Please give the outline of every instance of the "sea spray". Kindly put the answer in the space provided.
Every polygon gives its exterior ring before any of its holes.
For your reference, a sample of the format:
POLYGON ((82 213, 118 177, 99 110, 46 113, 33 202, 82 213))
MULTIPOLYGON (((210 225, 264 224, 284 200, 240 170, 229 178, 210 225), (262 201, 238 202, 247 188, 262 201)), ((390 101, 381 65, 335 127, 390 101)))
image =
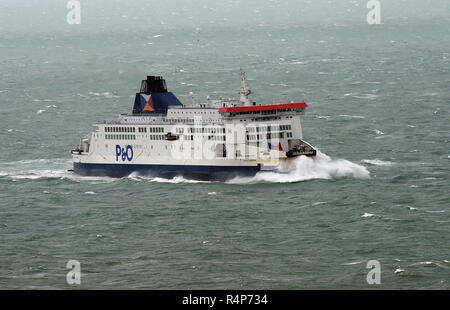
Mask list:
MULTIPOLYGON (((309 157, 301 156, 289 161, 284 161, 279 164, 276 171, 264 172, 260 172, 252 177, 235 177, 225 183, 232 184, 273 183, 290 183, 304 181, 314 179, 331 179, 344 177, 348 177, 362 179, 370 178, 370 173, 365 167, 343 159, 338 159, 334 160, 325 154, 318 151, 316 157, 309 157)), ((110 182, 115 179, 107 177, 91 177, 79 176, 67 170, 71 168, 70 162, 66 159, 37 159, 35 160, 28 160, 6 163, 1 163, 0 168, 8 168, 6 169, 0 169, 0 176, 4 177, 7 176, 13 179, 32 179, 49 178, 70 179, 74 181, 90 181, 110 182)), ((145 180, 157 183, 211 183, 206 181, 193 180, 180 176, 169 179, 158 177, 150 177, 142 176, 136 173, 132 173, 128 178, 135 181, 140 181, 145 180)))
POLYGON ((301 156, 296 158, 289 162, 283 162, 277 167, 277 171, 271 172, 259 172, 253 177, 237 177, 226 183, 236 184, 255 183, 262 183, 266 182, 271 183, 290 183, 304 181, 314 179, 331 179, 345 177, 364 179, 370 178, 370 172, 363 166, 351 162, 347 160, 341 159, 334 160, 325 154, 318 151, 316 157, 309 157, 301 156))

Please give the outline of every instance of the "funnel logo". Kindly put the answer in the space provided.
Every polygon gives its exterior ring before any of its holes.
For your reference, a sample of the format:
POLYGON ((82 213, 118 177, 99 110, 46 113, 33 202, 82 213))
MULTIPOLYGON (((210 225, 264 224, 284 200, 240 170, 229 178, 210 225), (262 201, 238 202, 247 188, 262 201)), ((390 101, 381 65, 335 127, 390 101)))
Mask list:
POLYGON ((149 111, 151 112, 155 111, 153 103, 152 97, 151 94, 148 100, 146 100, 146 103, 144 107, 143 111, 149 111))

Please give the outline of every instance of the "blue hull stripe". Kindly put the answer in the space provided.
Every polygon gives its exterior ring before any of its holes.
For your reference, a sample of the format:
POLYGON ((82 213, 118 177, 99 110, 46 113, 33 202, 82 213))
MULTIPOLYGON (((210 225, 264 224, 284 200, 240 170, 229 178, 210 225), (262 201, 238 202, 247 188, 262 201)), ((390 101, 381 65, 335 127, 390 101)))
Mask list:
POLYGON ((138 173, 138 175, 156 177, 172 178, 176 176, 181 176, 194 179, 207 180, 226 180, 238 176, 253 176, 260 170, 260 166, 209 166, 187 165, 146 165, 124 164, 102 164, 80 163, 74 163, 74 172, 80 175, 89 176, 97 176, 122 177, 128 176, 132 173, 138 173))

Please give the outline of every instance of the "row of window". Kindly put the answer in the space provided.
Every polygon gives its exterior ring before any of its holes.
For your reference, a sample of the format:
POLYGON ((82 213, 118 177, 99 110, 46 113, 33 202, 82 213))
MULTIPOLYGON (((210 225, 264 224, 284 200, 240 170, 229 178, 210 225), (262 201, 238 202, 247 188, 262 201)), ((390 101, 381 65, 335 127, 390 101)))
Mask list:
MULTIPOLYGON (((136 132, 136 127, 123 126, 121 127, 105 127, 105 132, 118 133, 132 133, 136 132)), ((164 132, 164 128, 162 127, 149 127, 148 129, 150 133, 162 133, 164 132)), ((147 133, 147 128, 145 127, 139 127, 138 130, 139 133, 147 133)))
MULTIPOLYGON (((219 128, 201 127, 188 127, 186 131, 188 133, 225 133, 225 128, 219 128)), ((183 127, 179 128, 176 128, 176 133, 184 133, 185 131, 183 127)))
POLYGON ((175 111, 171 110, 173 111, 168 110, 172 113, 175 114, 213 114, 217 112, 215 111, 199 111, 201 112, 195 111, 175 111))
MULTIPOLYGON (((264 121, 277 120, 281 120, 281 117, 273 116, 267 116, 269 117, 265 117, 251 118, 250 121, 264 121)), ((246 118, 238 120, 241 122, 247 122, 247 120, 248 119, 244 119, 246 118)), ((283 118, 292 118, 292 116, 287 116, 283 118)))
MULTIPOLYGON (((149 127, 148 129, 150 133, 162 133, 164 132, 164 128, 162 127, 149 127)), ((139 127, 138 130, 139 133, 147 133, 147 128, 145 127, 139 127)))
MULTIPOLYGON (((268 133, 264 136, 268 139, 284 138, 284 132, 279 132, 281 133, 268 133)), ((259 140, 263 140, 264 135, 262 134, 259 134, 255 135, 247 135, 247 140, 254 141, 259 140)), ((226 141, 226 136, 222 135, 220 136, 208 136, 208 140, 219 141, 226 141)), ((192 135, 183 135, 183 140, 194 140, 194 136, 192 135)), ((287 138, 292 138, 292 132, 287 132, 286 135, 287 138)))
POLYGON ((183 123, 194 123, 194 119, 164 119, 165 122, 167 120, 168 122, 183 123))
POLYGON ((112 132, 116 133, 121 132, 135 132, 135 128, 133 127, 105 127, 105 132, 112 132))
MULTIPOLYGON (((226 139, 226 137, 222 135, 223 136, 208 136, 207 138, 208 140, 217 141, 225 141, 226 139)), ((192 135, 183 135, 183 140, 194 140, 194 136, 192 135)))
POLYGON ((165 140, 166 136, 165 138, 165 135, 149 135, 149 139, 152 140, 165 140))
MULTIPOLYGON (((124 134, 106 134, 104 139, 111 140, 136 140, 136 135, 124 134)), ((278 133, 267 133, 266 136, 267 139, 280 138, 284 138, 284 132, 278 133)), ((223 134, 219 136, 208 136, 208 140, 219 141, 224 141, 227 139, 223 134)), ((263 134, 258 134, 256 135, 247 135, 247 140, 263 140, 263 134)), ((165 140, 167 136, 163 135, 149 135, 149 140, 165 140)), ((185 140, 193 140, 193 135, 184 135, 183 138, 185 140)), ((292 132, 287 132, 286 135, 287 139, 292 137, 292 132)))
POLYGON ((208 140, 219 141, 225 141, 226 139, 227 138, 223 135, 221 136, 208 136, 208 140))
POLYGON ((136 135, 128 134, 106 134, 105 137, 105 139, 112 140, 136 140, 136 135))
POLYGON ((274 131, 290 130, 292 129, 291 125, 276 125, 272 126, 268 125, 270 126, 262 126, 258 127, 254 126, 249 126, 248 129, 249 132, 258 132, 269 131, 267 132, 274 131))
POLYGON ((275 109, 271 110, 255 111, 235 112, 229 112, 224 114, 227 116, 246 115, 260 114, 264 115, 271 114, 276 114, 278 110, 278 112, 298 112, 302 111, 303 108, 294 108, 290 109, 275 109))
MULTIPOLYGON (((267 139, 284 138, 284 133, 282 132, 278 132, 280 133, 267 133, 266 136, 267 139)), ((255 135, 247 135, 247 140, 262 140, 264 135, 262 134, 259 134, 255 135)), ((292 138, 292 132, 287 132, 286 135, 287 138, 292 138)))
MULTIPOLYGON (((290 130, 292 129, 291 125, 277 125, 273 126, 268 125, 268 126, 248 126, 248 132, 278 131, 285 130, 290 130)), ((219 128, 215 127, 216 128, 204 127, 190 127, 186 128, 188 133, 225 133, 225 128, 223 127, 219 128)), ((135 132, 135 127, 105 127, 105 132, 135 132)), ((148 129, 150 133, 163 133, 165 128, 161 127, 149 127, 148 129)), ((147 133, 147 127, 138 127, 138 133, 147 133)), ((184 127, 176 128, 176 133, 185 133, 184 127)))
MULTIPOLYGON (((136 135, 126 134, 106 134, 105 137, 105 139, 110 140, 136 140, 136 135)), ((150 135, 147 137, 151 140, 165 140, 167 136, 163 135, 150 135)))

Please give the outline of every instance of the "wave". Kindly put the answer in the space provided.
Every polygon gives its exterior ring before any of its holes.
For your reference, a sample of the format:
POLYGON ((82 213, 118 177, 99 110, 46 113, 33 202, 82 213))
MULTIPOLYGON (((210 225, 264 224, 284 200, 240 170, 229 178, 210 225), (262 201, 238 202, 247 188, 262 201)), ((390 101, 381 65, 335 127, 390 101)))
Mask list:
POLYGON ((361 94, 359 95, 352 95, 353 98, 369 100, 375 100, 378 96, 379 98, 379 95, 373 94, 361 94))
POLYGON ((377 129, 375 129, 374 132, 378 135, 384 135, 384 132, 381 131, 377 129))
POLYGON ((361 119, 365 119, 365 117, 363 116, 357 115, 353 115, 341 114, 343 115, 338 115, 338 117, 354 118, 361 119))
POLYGON ((114 93, 108 92, 99 93, 97 92, 89 92, 88 95, 96 97, 104 97, 109 99, 114 98, 119 98, 121 97, 113 94, 114 93))
POLYGON ((362 218, 371 217, 375 216, 375 214, 367 213, 368 212, 364 213, 361 217, 362 218))
MULTIPOLYGON (((325 154, 318 151, 317 156, 313 158, 302 156, 296 158, 289 162, 281 162, 276 171, 266 171, 258 172, 254 177, 236 177, 226 182, 228 184, 276 183, 291 183, 315 179, 331 179, 347 177, 359 179, 366 179, 370 178, 370 173, 367 168, 344 159, 340 159, 334 160, 325 154)), ((39 159, 0 163, 0 177, 5 177, 15 180, 28 179, 32 180, 41 179, 50 179, 54 178, 63 179, 68 179, 78 182, 86 181, 91 182, 111 182, 119 179, 110 177, 80 176, 68 170, 72 168, 72 161, 64 157, 64 159, 39 159)), ((177 176, 171 179, 159 177, 147 177, 132 173, 127 178, 136 182, 145 181, 160 183, 213 183, 210 181, 205 181, 189 179, 182 176, 177 176)))
POLYGON ((27 180, 50 179, 67 179, 78 182, 82 182, 84 181, 97 183, 98 182, 110 182, 115 180, 114 178, 104 177, 90 177, 80 176, 68 170, 72 168, 72 162, 69 158, 45 159, 41 159, 23 160, 11 162, 6 162, 0 163, 0 177, 15 180, 27 180))
POLYGON ((190 179, 186 178, 182 176, 176 176, 172 178, 154 177, 148 177, 139 175, 136 173, 131 173, 127 178, 137 181, 145 181, 159 183, 170 183, 174 184, 183 183, 213 183, 210 181, 206 181, 190 179))
POLYGON ((354 262, 344 263, 340 265, 350 266, 351 265, 355 265, 360 264, 365 262, 362 261, 356 261, 354 262))
POLYGON ((379 159, 375 159, 371 160, 367 159, 366 160, 362 160, 362 162, 372 165, 379 166, 390 166, 396 163, 393 162, 380 160, 379 159))
POLYGON ((354 163, 344 159, 340 159, 334 160, 325 154, 318 151, 315 158, 301 156, 294 159, 289 163, 284 162, 280 164, 275 172, 259 172, 253 177, 236 177, 226 183, 233 184, 258 183, 291 183, 315 179, 332 179, 346 177, 361 179, 366 179, 370 178, 370 172, 363 166, 354 163))
POLYGON ((10 172, 0 171, 0 177, 5 177, 9 178, 13 180, 27 180, 50 179, 68 179, 77 182, 83 182, 83 181, 96 183, 111 182, 117 179, 108 177, 104 177, 84 176, 78 175, 66 169, 53 170, 50 169, 46 170, 33 170, 10 172))

